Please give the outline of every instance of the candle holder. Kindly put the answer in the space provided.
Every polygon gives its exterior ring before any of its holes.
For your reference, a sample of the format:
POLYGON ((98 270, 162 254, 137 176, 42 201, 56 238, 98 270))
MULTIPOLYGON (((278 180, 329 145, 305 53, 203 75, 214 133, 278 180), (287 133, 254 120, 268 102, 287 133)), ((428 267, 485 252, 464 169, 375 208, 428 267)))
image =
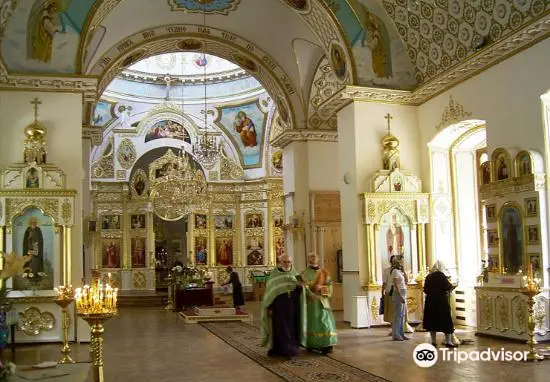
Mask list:
POLYGON ((118 288, 112 288, 109 282, 102 284, 101 279, 97 279, 91 286, 86 285, 81 288, 77 288, 75 295, 77 314, 90 325, 91 335, 90 350, 92 355, 93 365, 93 382, 105 382, 103 364, 104 359, 103 354, 103 345, 104 323, 113 317, 117 314, 117 298, 118 288))
POLYGON ((55 289, 58 295, 54 302, 61 307, 62 311, 62 319, 63 341, 63 345, 61 350, 62 356, 61 360, 57 362, 63 364, 72 363, 76 363, 70 356, 71 350, 68 339, 69 335, 69 329, 71 325, 71 318, 68 312, 67 308, 74 300, 74 295, 72 286, 67 287, 61 286, 55 289))
POLYGON ((174 308, 174 302, 173 304, 174 297, 175 291, 174 293, 175 278, 173 277, 171 271, 170 273, 169 271, 168 276, 165 280, 167 281, 168 287, 168 299, 166 307, 165 305, 165 310, 173 310, 174 308))
POLYGON ((526 281, 526 285, 521 289, 521 293, 527 297, 528 311, 528 323, 529 337, 527 343, 529 350, 528 355, 527 353, 526 361, 534 362, 539 361, 544 359, 544 356, 538 353, 536 346, 537 342, 535 339, 535 317, 534 313, 535 297, 537 295, 540 293, 540 287, 539 283, 537 279, 533 280, 531 271, 528 276, 530 277, 524 276, 524 281, 526 281))

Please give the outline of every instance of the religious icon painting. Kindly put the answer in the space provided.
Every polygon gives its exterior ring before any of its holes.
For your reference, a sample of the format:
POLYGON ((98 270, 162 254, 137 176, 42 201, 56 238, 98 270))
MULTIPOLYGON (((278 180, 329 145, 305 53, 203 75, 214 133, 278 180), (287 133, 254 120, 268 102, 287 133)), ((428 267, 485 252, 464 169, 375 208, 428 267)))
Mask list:
POLYGON ((498 235, 497 230, 487 230, 487 244, 489 248, 498 246, 498 235))
POLYGON ((247 265, 263 265, 264 261, 264 237, 247 237, 245 244, 247 260, 247 265))
POLYGON ((102 245, 102 264, 103 268, 120 268, 121 260, 121 239, 117 238, 112 239, 104 239, 102 245))
POLYGON ((533 277, 536 277, 541 278, 541 262, 540 253, 530 253, 529 255, 528 253, 529 262, 532 272, 533 277))
POLYGON ((488 268, 490 272, 498 271, 500 265, 499 264, 499 259, 497 255, 492 255, 488 257, 488 268))
POLYGON ((281 257, 281 256, 285 254, 285 241, 284 236, 277 236, 273 238, 274 244, 274 250, 276 258, 277 264, 281 261, 279 261, 281 257))
POLYGON ((26 269, 24 273, 31 273, 37 277, 31 281, 28 277, 15 276, 13 280, 13 290, 23 290, 36 289, 40 290, 53 289, 55 268, 54 267, 56 256, 55 250, 56 244, 55 224, 53 220, 50 216, 43 214, 41 210, 37 208, 26 208, 24 212, 13 219, 12 230, 12 250, 17 254, 23 254, 31 256, 30 260, 24 265, 26 269))
POLYGON ((207 215, 205 214, 196 214, 195 217, 195 229, 206 229, 207 227, 207 215))
POLYGON ((274 223, 274 227, 278 228, 282 228, 284 223, 283 218, 283 217, 279 215, 275 215, 273 218, 274 223))
POLYGON ((540 244, 540 234, 538 225, 528 225, 530 226, 526 226, 527 232, 527 244, 530 245, 536 245, 540 244))
POLYGON ((25 186, 27 188, 39 188, 40 186, 39 177, 39 173, 37 169, 33 167, 32 167, 26 171, 25 186))
POLYGON ((382 267, 386 268, 390 266, 390 259, 392 255, 403 256, 405 269, 408 272, 412 270, 413 249, 411 243, 411 226, 409 218, 397 209, 392 209, 381 218, 380 223, 380 227, 378 241, 378 255, 381 260, 382 267))
POLYGON ((102 230, 120 230, 121 226, 121 216, 119 215, 103 215, 102 218, 102 230))
POLYGON ((146 218, 145 214, 134 214, 132 215, 131 216, 131 229, 142 229, 146 227, 146 218))
POLYGON ((346 77, 347 71, 346 57, 344 51, 340 45, 333 43, 330 50, 331 64, 335 74, 336 74, 337 78, 343 81, 346 77))
POLYGON ((216 255, 216 264, 223 266, 231 265, 233 261, 233 244, 232 237, 217 237, 215 241, 216 255))
POLYGON ((492 204, 491 205, 487 205, 485 208, 486 214, 486 221, 488 222, 492 222, 496 221, 496 205, 492 204))
POLYGON ((263 214, 260 212, 256 213, 250 213, 246 214, 245 219, 246 228, 256 228, 263 227, 263 214))
POLYGON ((194 39, 186 39, 178 42, 176 45, 179 49, 186 51, 194 51, 199 50, 201 49, 203 45, 201 41, 194 39))
POLYGON ((485 185, 490 183, 491 182, 490 171, 490 163, 491 162, 487 161, 483 163, 482 163, 480 167, 480 178, 481 184, 485 185))
POLYGON ((147 196, 147 176, 143 169, 137 169, 132 176, 131 184, 132 186, 132 195, 139 197, 147 196))
POLYGON ((208 260, 207 245, 208 242, 207 237, 202 237, 200 236, 195 238, 195 263, 198 265, 206 265, 208 260))
POLYGON ((278 150, 272 153, 272 166, 278 171, 282 171, 283 167, 283 154, 282 150, 278 150))
POLYGON ((131 239, 131 263, 133 268, 141 267, 145 267, 145 246, 146 242, 144 237, 135 237, 131 239))
POLYGON ((531 198, 526 198, 525 201, 525 207, 526 217, 537 217, 538 215, 538 199, 535 197, 531 198))
POLYGON ((523 176, 528 175, 532 173, 532 165, 531 158, 529 153, 525 151, 522 151, 517 155, 516 160, 517 170, 518 176, 523 176))
POLYGON ((226 229, 232 229, 233 227, 233 216, 231 215, 217 215, 214 217, 215 223, 215 229, 223 230, 226 229))
MULTIPOLYGON (((524 242, 522 216, 520 211, 516 206, 508 205, 503 208, 502 214, 500 222, 501 232, 500 238, 502 249, 503 266, 506 272, 512 274, 517 273, 523 264, 524 254, 524 242)), ((538 234, 538 227, 537 229, 537 236, 538 234)))
POLYGON ((495 165, 495 178, 497 181, 506 180, 511 177, 510 170, 510 161, 507 153, 503 152, 496 156, 495 165))

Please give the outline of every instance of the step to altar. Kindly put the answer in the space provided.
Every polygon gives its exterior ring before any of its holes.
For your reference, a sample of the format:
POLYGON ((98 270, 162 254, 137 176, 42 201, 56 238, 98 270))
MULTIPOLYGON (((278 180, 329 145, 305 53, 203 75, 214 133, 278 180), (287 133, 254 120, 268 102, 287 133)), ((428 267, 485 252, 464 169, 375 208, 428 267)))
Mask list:
POLYGON ((214 322, 227 321, 234 321, 252 323, 252 314, 238 310, 234 308, 222 307, 196 307, 193 309, 188 309, 178 313, 179 319, 186 323, 214 322))

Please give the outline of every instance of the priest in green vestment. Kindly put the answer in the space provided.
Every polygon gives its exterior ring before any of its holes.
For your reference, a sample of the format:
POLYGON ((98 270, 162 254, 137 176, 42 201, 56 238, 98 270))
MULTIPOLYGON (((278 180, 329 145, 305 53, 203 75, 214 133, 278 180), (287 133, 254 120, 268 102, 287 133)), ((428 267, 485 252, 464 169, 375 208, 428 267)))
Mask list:
POLYGON ((300 346, 304 346, 305 331, 306 327, 305 318, 305 305, 306 301, 303 286, 300 276, 293 266, 291 257, 283 254, 278 265, 272 272, 267 280, 261 307, 261 346, 268 346, 268 356, 288 358, 299 355, 300 346))
POLYGON ((309 351, 319 352, 325 355, 331 352, 333 347, 337 342, 337 335, 335 321, 330 304, 330 299, 332 295, 332 282, 329 272, 319 266, 318 257, 312 253, 308 255, 308 266, 306 270, 301 273, 305 284, 307 299, 307 328, 305 346, 309 351))

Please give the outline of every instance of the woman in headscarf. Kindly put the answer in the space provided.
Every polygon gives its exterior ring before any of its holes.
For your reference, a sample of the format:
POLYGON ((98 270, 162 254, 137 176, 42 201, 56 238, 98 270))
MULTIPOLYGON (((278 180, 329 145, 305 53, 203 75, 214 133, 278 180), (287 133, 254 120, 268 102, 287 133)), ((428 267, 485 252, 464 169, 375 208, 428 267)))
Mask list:
POLYGON ((445 333, 445 345, 448 347, 457 347, 452 340, 454 329, 449 298, 449 294, 454 288, 445 273, 446 269, 443 261, 437 260, 432 267, 430 273, 425 279, 424 290, 426 297, 424 308, 423 325, 425 330, 430 332, 432 345, 437 347, 436 336, 437 331, 445 333))
POLYGON ((394 309, 394 314, 392 328, 392 336, 393 340, 398 341, 408 340, 409 338, 404 335, 404 322, 406 309, 407 287, 407 277, 404 271, 403 262, 403 256, 395 256, 392 262, 391 278, 393 285, 392 298, 394 309))

